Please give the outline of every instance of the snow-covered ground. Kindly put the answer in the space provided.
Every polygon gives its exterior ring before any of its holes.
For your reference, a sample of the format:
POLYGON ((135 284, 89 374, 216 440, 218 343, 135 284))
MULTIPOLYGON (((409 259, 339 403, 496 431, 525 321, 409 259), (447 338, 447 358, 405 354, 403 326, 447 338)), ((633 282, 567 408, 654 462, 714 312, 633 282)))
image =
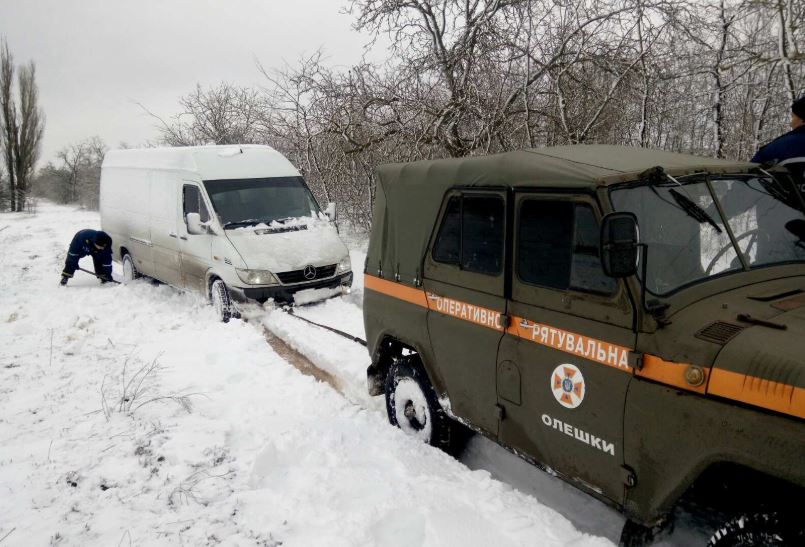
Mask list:
MULTIPOLYGON (((597 503, 588 513, 597 523, 581 532, 569 519, 532 496, 494 478, 484 465, 494 451, 478 440, 469 448, 468 465, 412 440, 387 423, 381 401, 365 396, 364 375, 367 358, 365 349, 268 307, 247 306, 244 320, 221 324, 200 297, 141 280, 126 286, 103 285, 80 271, 65 289, 57 286, 68 242, 78 229, 99 226, 98 214, 42 203, 36 215, 0 214, 0 543, 4 547, 38 545, 229 545, 338 546, 609 545, 611 541, 588 533, 612 535, 618 519, 597 503), (340 392, 299 372, 273 351, 264 338, 264 325, 337 379, 340 392)), ((304 310, 318 320, 360 335, 360 279, 352 294, 304 310)), ((352 260, 358 271, 363 261, 356 250, 352 260)))

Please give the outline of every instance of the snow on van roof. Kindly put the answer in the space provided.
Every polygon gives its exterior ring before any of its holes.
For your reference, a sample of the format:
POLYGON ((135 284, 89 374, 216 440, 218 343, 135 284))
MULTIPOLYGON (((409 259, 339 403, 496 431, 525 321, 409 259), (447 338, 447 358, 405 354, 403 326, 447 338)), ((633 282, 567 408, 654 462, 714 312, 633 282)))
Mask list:
POLYGON ((153 169, 164 170, 184 171, 197 174, 203 180, 212 180, 288 176, 299 176, 297 169, 281 154, 271 147, 262 145, 212 145, 208 146, 168 147, 117 150, 109 151, 104 158, 103 168, 153 169))

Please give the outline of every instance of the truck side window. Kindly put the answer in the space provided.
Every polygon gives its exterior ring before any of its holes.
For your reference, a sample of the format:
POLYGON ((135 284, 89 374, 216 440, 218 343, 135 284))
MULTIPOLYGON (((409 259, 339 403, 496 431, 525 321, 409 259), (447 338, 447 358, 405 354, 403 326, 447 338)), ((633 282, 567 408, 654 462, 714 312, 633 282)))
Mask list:
POLYGON ((199 213, 202 222, 207 222, 209 219, 209 215, 206 206, 203 201, 198 187, 190 185, 185 185, 183 188, 183 218, 186 218, 187 213, 199 213))
POLYGON ((518 236, 517 271, 520 278, 525 282, 561 290, 574 289, 590 292, 609 294, 615 291, 618 282, 604 274, 600 261, 599 242, 599 227, 593 211, 588 205, 562 201, 525 200, 520 207, 518 236))
POLYGON ((526 200, 521 204, 518 233, 517 272, 523 281, 533 284, 565 290, 569 284, 571 259, 571 246, 573 214, 573 206, 571 202, 565 202, 534 200, 526 200))
POLYGON ((461 197, 452 197, 449 201, 434 246, 432 255, 434 260, 440 262, 454 264, 458 265, 460 256, 461 218, 461 197))
POLYGON ((617 288, 617 281, 604 273, 601 265, 600 252, 600 227, 591 206, 576 204, 575 209, 575 234, 571 268, 570 287, 585 291, 606 294, 612 294, 617 288))
POLYGON ((465 271, 495 275, 502 271, 505 216, 503 200, 496 196, 456 196, 450 198, 435 241, 432 254, 434 261, 458 265, 465 271))
POLYGON ((497 274, 502 272, 504 228, 504 203, 499 197, 474 197, 467 196, 463 197, 462 222, 461 269, 486 274, 497 274))

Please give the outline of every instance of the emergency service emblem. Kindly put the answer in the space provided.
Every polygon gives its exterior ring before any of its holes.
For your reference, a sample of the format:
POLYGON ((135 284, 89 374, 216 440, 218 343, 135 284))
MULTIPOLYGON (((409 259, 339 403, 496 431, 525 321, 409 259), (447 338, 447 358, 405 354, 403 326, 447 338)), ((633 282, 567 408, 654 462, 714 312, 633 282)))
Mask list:
POLYGON ((562 406, 572 409, 577 408, 582 402, 584 398, 586 389, 584 379, 582 373, 576 366, 569 364, 562 364, 555 369, 551 377, 551 389, 556 399, 562 406))

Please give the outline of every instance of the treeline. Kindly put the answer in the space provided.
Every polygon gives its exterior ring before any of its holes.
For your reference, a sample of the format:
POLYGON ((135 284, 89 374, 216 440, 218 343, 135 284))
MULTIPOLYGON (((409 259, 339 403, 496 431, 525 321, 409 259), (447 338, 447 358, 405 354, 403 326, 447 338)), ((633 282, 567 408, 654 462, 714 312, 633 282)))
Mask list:
POLYGON ((35 212, 35 198, 42 197, 60 203, 73 203, 89 209, 97 209, 99 205, 99 187, 101 166, 107 147, 99 137, 92 137, 78 143, 66 146, 58 152, 56 159, 35 172, 34 168, 40 156, 42 138, 44 133, 45 117, 39 103, 35 64, 33 60, 22 66, 16 66, 7 42, 4 38, 0 43, 0 156, 0 211, 35 212))
POLYGON ((320 52, 282 70, 263 70, 268 84, 258 90, 225 84, 209 88, 199 87, 180 99, 181 113, 160 123, 163 141, 175 145, 210 143, 269 143, 285 153, 303 172, 322 201, 338 201, 346 215, 361 227, 370 224, 374 187, 373 168, 380 163, 492 153, 513 149, 577 143, 604 143, 651 147, 718 157, 748 159, 760 145, 787 130, 791 103, 803 89, 803 0, 726 0, 705 2, 669 0, 352 0, 347 9, 355 18, 355 27, 391 44, 388 60, 382 64, 362 63, 345 70, 330 67, 320 52))
MULTIPOLYGON (((381 163, 493 153, 512 149, 579 143, 603 143, 650 147, 717 157, 748 159, 759 146, 787 130, 791 102, 802 92, 805 79, 804 0, 351 0, 345 9, 354 17, 354 26, 374 37, 369 49, 388 53, 385 62, 362 62, 348 68, 332 67, 321 52, 274 71, 259 67, 266 84, 256 89, 223 83, 212 87, 198 87, 179 99, 179 113, 168 119, 157 118, 162 142, 171 145, 265 143, 282 151, 303 172, 321 202, 338 201, 343 214, 359 227, 369 227, 374 191, 373 169, 381 163)), ((100 155, 92 153, 77 177, 65 158, 41 171, 49 192, 60 192, 60 200, 91 202, 92 184, 87 183, 100 155)))
POLYGON ((69 203, 78 205, 87 209, 99 209, 99 196, 101 167, 107 148, 104 142, 97 136, 62 148, 57 154, 56 160, 50 162, 39 170, 33 181, 32 191, 35 196, 42 197, 54 202, 65 204, 69 203))

